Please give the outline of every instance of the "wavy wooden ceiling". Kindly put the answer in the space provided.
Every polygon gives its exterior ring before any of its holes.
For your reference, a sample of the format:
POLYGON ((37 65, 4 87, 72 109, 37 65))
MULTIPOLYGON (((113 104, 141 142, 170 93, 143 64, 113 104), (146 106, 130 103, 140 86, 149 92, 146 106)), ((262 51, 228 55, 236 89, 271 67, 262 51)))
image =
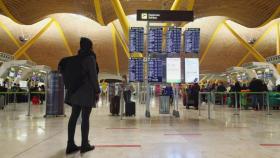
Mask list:
MULTIPOLYGON (((2 0, 14 17, 21 22, 25 24, 35 24, 28 26, 20 25, 16 24, 6 17, 0 16, 0 22, 4 23, 11 31, 16 38, 23 32, 31 36, 35 35, 46 23, 46 20, 40 21, 49 16, 55 17, 62 27, 72 52, 76 52, 79 46, 79 36, 86 36, 92 39, 94 43, 94 48, 96 52, 101 71, 115 74, 116 70, 111 31, 111 25, 102 27, 93 21, 83 17, 71 14, 52 14, 57 13, 71 13, 83 15, 91 19, 95 20, 95 9, 90 0, 2 0)), ((197 20, 187 25, 187 27, 201 27, 201 52, 204 52, 213 32, 221 21, 225 19, 230 19, 236 22, 229 22, 230 26, 243 38, 247 40, 252 37, 258 39, 272 23, 270 23, 263 27, 251 29, 245 27, 258 27, 271 17, 280 4, 280 0, 196 0, 194 7, 195 16, 197 20), (205 17, 215 15, 224 17, 205 17)), ((227 29, 222 28, 210 49, 204 61, 201 65, 202 72, 221 72, 230 66, 235 66, 248 51, 245 49, 227 29)), ((52 26, 27 52, 36 63, 49 65, 55 69, 59 60, 63 57, 68 55, 60 36, 55 27, 52 26)), ((170 9, 173 2, 172 0, 120 0, 127 15, 135 13, 137 9, 170 9)), ((276 52, 276 43, 275 32, 272 31, 256 48, 259 52, 265 56, 271 55, 276 52)), ((110 0, 100 0, 104 22, 108 24, 117 18, 114 11, 110 0)), ((12 54, 18 49, 0 27, 0 51, 7 52, 12 54)), ((127 58, 119 42, 118 42, 118 49, 120 68, 121 73, 127 73, 127 58)), ((183 0, 180 9, 184 11, 187 0, 183 0)), ((246 62, 255 60, 250 54, 246 62)), ((130 21, 131 26, 138 25, 135 21, 130 21)), ((121 26, 116 21, 117 28, 121 32, 121 26)), ((274 19, 280 16, 275 14, 274 19)))

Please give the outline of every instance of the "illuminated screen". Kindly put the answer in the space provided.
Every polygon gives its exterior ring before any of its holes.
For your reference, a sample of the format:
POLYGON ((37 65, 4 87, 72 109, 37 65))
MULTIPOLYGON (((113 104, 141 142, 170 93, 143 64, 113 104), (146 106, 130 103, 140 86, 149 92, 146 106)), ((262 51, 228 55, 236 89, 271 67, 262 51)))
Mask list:
POLYGON ((197 83, 199 80, 199 62, 198 58, 185 58, 185 82, 188 83, 197 83))
POLYGON ((25 88, 27 87, 27 81, 19 81, 19 83, 20 87, 25 88))
POLYGON ((181 62, 180 58, 166 58, 166 68, 167 82, 170 83, 180 83, 181 81, 181 62))

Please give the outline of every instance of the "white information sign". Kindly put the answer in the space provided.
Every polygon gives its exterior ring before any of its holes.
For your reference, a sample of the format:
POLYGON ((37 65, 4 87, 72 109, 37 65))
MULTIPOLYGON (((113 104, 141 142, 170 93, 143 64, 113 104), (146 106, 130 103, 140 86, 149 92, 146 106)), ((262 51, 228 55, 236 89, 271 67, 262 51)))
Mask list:
POLYGON ((181 59, 179 58, 166 58, 166 66, 167 82, 170 83, 180 83, 181 81, 181 59))
POLYGON ((197 58, 185 58, 185 82, 188 83, 194 83, 199 81, 199 59, 197 58))

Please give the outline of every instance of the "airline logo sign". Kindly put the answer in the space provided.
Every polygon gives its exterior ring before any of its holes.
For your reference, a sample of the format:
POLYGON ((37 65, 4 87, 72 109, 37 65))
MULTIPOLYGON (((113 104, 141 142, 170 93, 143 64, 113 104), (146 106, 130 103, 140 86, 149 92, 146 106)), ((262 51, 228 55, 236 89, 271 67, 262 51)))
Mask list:
POLYGON ((193 11, 174 11, 168 10, 137 10, 137 20, 140 21, 192 21, 194 20, 194 16, 193 11))
POLYGON ((266 58, 266 61, 273 64, 277 64, 280 63, 280 55, 274 55, 276 56, 271 56, 266 58))

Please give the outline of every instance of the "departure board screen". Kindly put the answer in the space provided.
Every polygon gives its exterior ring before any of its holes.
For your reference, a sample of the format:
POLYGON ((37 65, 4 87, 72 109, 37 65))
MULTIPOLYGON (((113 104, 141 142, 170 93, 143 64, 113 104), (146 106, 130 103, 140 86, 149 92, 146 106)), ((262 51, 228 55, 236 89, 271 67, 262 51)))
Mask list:
POLYGON ((168 30, 166 34, 166 52, 169 53, 180 53, 181 45, 181 28, 168 28, 168 30))
POLYGON ((181 59, 179 58, 166 58, 166 81, 169 83, 180 83, 181 81, 181 59))
POLYGON ((199 80, 199 59, 197 58, 185 58, 185 82, 188 83, 197 83, 199 80))
POLYGON ((148 35, 148 52, 151 53, 158 53, 162 52, 162 34, 163 30, 162 27, 152 27, 154 28, 150 28, 148 35))
POLYGON ((185 48, 185 52, 190 53, 199 53, 200 43, 200 29, 198 28, 190 28, 184 32, 185 44, 184 42, 185 48))
POLYGON ((144 78, 144 68, 143 59, 139 58, 130 58, 129 61, 129 82, 143 82, 144 78))
POLYGON ((163 78, 163 63, 161 59, 157 58, 150 58, 148 61, 148 65, 149 69, 148 74, 148 82, 162 82, 163 78))
POLYGON ((142 27, 131 27, 129 33, 129 49, 131 53, 136 52, 143 52, 144 50, 144 28, 142 27))

